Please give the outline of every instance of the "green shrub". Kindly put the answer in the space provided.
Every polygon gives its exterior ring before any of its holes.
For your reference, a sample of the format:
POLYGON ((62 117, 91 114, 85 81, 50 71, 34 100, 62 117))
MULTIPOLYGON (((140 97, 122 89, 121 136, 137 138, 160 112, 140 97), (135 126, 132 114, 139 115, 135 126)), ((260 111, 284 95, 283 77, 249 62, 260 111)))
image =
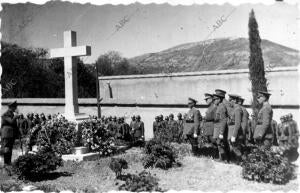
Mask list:
POLYGON ((43 175, 51 171, 58 169, 56 168, 63 165, 63 161, 61 157, 49 147, 47 146, 46 146, 41 149, 35 154, 26 154, 19 157, 18 158, 18 159, 14 161, 13 166, 13 171, 17 174, 19 179, 28 179, 37 178, 40 176, 38 175, 43 175))
POLYGON ((178 162, 176 160, 178 156, 176 152, 172 146, 168 143, 163 142, 155 139, 152 139, 146 143, 144 151, 146 155, 145 156, 143 160, 143 164, 144 168, 155 167, 163 169, 167 169, 172 167, 172 166, 178 162))
POLYGON ((149 172, 143 171, 137 175, 133 174, 127 174, 125 178, 125 184, 122 184, 119 188, 120 191, 141 192, 145 192, 156 191, 162 192, 162 190, 163 189, 159 188, 158 179, 150 174, 149 172))
POLYGON ((243 167, 242 173, 243 177, 248 180, 252 180, 260 182, 279 184, 285 184, 294 177, 294 168, 292 164, 288 161, 289 160, 282 155, 272 151, 258 148, 252 150, 250 154, 243 159, 242 167, 243 167))

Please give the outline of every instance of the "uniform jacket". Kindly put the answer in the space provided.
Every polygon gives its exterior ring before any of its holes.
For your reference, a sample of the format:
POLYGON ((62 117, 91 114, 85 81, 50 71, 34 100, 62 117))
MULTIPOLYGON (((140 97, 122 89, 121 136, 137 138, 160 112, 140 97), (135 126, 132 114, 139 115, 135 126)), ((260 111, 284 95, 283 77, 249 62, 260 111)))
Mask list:
POLYGON ((293 134, 292 128, 289 124, 288 122, 283 122, 278 125, 277 131, 276 133, 278 141, 290 141, 292 140, 293 134))
POLYGON ((134 127, 134 137, 137 138, 144 136, 144 123, 141 121, 137 122, 135 122, 133 129, 134 127))
POLYGON ((265 139, 263 138, 273 139, 273 133, 271 124, 273 115, 273 111, 270 104, 266 103, 265 102, 263 106, 260 110, 258 114, 256 128, 255 126, 254 135, 254 139, 260 138, 265 139))
POLYGON ((177 123, 179 135, 181 135, 183 132, 183 128, 184 120, 178 120, 176 121, 177 123))
POLYGON ((214 121, 214 133, 213 138, 218 138, 220 134, 224 135, 227 128, 227 124, 228 114, 227 109, 224 103, 222 102, 217 106, 214 121))
POLYGON ((184 123, 183 128, 183 135, 186 136, 186 135, 199 134, 200 123, 202 119, 200 111, 194 107, 188 111, 187 116, 184 123))
POLYGON ((237 104, 235 104, 232 112, 230 120, 231 120, 228 125, 228 134, 227 138, 228 140, 232 137, 238 138, 239 137, 243 137, 242 122, 243 112, 241 106, 237 104))
POLYGON ((246 133, 250 133, 249 128, 249 114, 245 107, 241 106, 243 112, 242 121, 241 125, 243 130, 244 135, 246 136, 246 133))
POLYGON ((211 104, 208 108, 205 114, 205 117, 203 121, 202 132, 203 135, 208 136, 212 136, 214 131, 214 120, 217 107, 213 104, 211 104))
POLYGON ((1 138, 16 138, 20 135, 19 130, 17 126, 17 116, 14 116, 13 111, 9 109, 2 115, 1 124, 1 130, 0 135, 1 133, 1 138))

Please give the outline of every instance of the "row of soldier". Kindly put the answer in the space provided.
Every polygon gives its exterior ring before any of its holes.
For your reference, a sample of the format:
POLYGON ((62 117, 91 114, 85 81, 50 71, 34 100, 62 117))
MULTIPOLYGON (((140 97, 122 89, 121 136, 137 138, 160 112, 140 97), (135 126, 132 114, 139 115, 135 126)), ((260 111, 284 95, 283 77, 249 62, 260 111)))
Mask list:
POLYGON ((200 111, 195 108, 197 100, 190 98, 188 103, 189 111, 183 117, 179 113, 178 118, 175 122, 173 114, 164 119, 162 115, 156 117, 153 126, 154 135, 157 135, 161 129, 171 128, 172 132, 177 133, 178 138, 191 143, 193 152, 199 152, 200 143, 204 141, 217 148, 219 155, 219 159, 225 161, 234 161, 239 162, 246 152, 243 152, 244 146, 251 144, 257 145, 263 148, 269 148, 273 145, 277 145, 294 148, 296 154, 298 143, 298 138, 299 134, 296 122, 292 118, 291 114, 281 117, 281 123, 277 125, 276 121, 273 120, 273 113, 272 108, 268 101, 271 94, 260 90, 257 94, 258 103, 262 106, 256 117, 253 114, 249 120, 249 114, 243 104, 244 100, 241 96, 230 94, 228 101, 225 97, 226 91, 216 89, 214 94, 206 93, 204 99, 209 107, 202 118, 200 111))
MULTIPOLYGON (((56 121, 60 115, 59 114, 49 115, 45 116, 42 112, 41 114, 27 113, 26 119, 22 113, 18 114, 17 103, 18 102, 14 101, 8 105, 8 110, 2 115, 0 135, 1 135, 1 144, 0 155, 4 157, 4 165, 6 166, 11 165, 11 161, 13 146, 16 139, 20 139, 20 143, 22 146, 22 138, 26 140, 26 146, 27 144, 26 152, 31 151, 37 140, 38 135, 39 131, 46 122, 51 120, 56 121)), ((130 125, 129 125, 124 121, 124 117, 118 117, 120 118, 109 116, 107 117, 103 116, 100 118, 94 117, 90 117, 96 119, 101 124, 103 124, 105 129, 113 136, 117 139, 121 139, 127 141, 133 142, 134 143, 138 141, 144 141, 144 124, 139 115, 133 116, 130 125)))

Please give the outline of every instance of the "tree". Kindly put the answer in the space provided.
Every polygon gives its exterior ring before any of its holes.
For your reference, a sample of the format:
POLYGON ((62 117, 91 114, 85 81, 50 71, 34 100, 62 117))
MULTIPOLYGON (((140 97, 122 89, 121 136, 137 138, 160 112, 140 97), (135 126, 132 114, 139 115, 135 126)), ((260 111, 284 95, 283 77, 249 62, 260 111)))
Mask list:
MULTIPOLYGON (((64 98, 64 68, 63 59, 48 59, 48 50, 41 48, 22 48, 15 44, 12 44, 1 42, 2 46, 2 54, 0 60, 2 67, 1 85, 2 89, 2 98, 64 98)), ((80 61, 78 61, 78 92, 79 97, 96 97, 96 91, 95 80, 96 82, 95 72, 92 65, 87 65, 80 61)))
POLYGON ((256 20, 255 15, 253 10, 251 10, 249 18, 248 29, 249 27, 249 42, 250 54, 248 68, 249 66, 250 79, 252 86, 252 94, 253 96, 252 107, 254 115, 258 115, 257 114, 260 108, 260 106, 256 100, 257 96, 257 91, 261 90, 262 91, 267 91, 267 81, 265 77, 264 63, 262 54, 261 45, 261 41, 258 29, 258 25, 256 20))
POLYGON ((106 53, 98 57, 98 58, 95 65, 98 65, 99 73, 99 74, 103 76, 122 75, 137 74, 137 71, 135 67, 130 66, 128 61, 126 58, 122 57, 120 53, 115 51, 110 51, 106 53))

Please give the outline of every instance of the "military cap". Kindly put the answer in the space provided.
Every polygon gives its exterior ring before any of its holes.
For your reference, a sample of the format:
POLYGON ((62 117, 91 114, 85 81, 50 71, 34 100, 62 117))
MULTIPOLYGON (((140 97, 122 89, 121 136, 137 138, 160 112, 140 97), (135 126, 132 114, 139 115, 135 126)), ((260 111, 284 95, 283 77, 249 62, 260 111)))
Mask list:
POLYGON ((17 107, 17 101, 16 100, 8 104, 8 107, 17 107))
POLYGON ((224 95, 225 96, 226 95, 226 91, 220 89, 216 89, 215 92, 216 94, 220 95, 224 95))
POLYGON ((265 91, 258 91, 258 98, 262 96, 267 97, 265 98, 269 98, 271 94, 265 91))
POLYGON ((170 117, 174 117, 174 115, 172 113, 168 116, 170 117))
POLYGON ((229 97, 233 99, 237 99, 237 100, 241 97, 239 95, 233 94, 228 94, 229 97))
POLYGON ((208 93, 205 93, 204 96, 205 96, 205 100, 210 99, 208 98, 213 98, 213 95, 208 93))
POLYGON ((155 116, 155 119, 159 119, 159 116, 155 116))
POLYGON ((196 104, 197 102, 198 101, 194 99, 190 97, 189 96, 188 100, 196 104))
POLYGON ((179 112, 177 116, 178 117, 182 116, 181 112, 180 114, 179 112))
POLYGON ((239 99, 242 103, 243 102, 246 100, 240 96, 239 99))
POLYGON ((293 118, 293 116, 290 112, 287 116, 290 118, 293 118))
POLYGON ((225 95, 224 95, 220 93, 217 93, 213 94, 213 99, 220 98, 225 98, 225 95))
POLYGON ((163 116, 162 114, 158 116, 160 117, 158 118, 161 118, 162 120, 163 116))
POLYGON ((139 119, 141 118, 140 115, 137 115, 136 118, 139 119))

